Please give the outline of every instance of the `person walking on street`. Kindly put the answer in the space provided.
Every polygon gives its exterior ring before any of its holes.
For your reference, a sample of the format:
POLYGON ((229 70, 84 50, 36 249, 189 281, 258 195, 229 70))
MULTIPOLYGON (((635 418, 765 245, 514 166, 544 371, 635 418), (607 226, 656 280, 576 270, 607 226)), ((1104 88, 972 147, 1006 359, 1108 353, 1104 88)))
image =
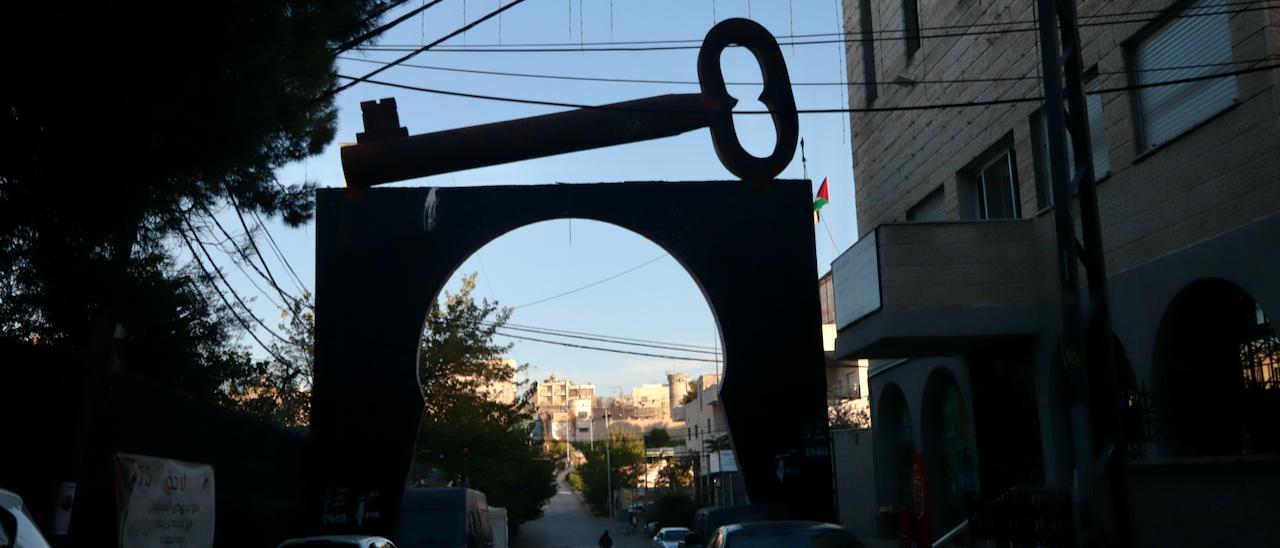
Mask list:
POLYGON ((607 530, 605 530, 598 542, 598 546, 601 548, 612 548, 613 542, 607 530))

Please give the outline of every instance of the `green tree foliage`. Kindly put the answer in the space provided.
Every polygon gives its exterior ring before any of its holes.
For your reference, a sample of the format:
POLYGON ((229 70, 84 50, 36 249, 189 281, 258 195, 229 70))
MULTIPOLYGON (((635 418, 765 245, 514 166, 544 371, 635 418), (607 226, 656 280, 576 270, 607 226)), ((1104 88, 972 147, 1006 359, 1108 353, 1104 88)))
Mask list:
POLYGON ((492 395, 493 387, 516 386, 516 373, 528 366, 512 367, 505 357, 511 346, 494 343, 495 331, 506 322, 511 312, 488 300, 475 301, 476 274, 464 277, 458 293, 446 294, 443 306, 434 305, 428 316, 420 349, 419 374, 426 403, 414 463, 414 475, 424 478, 432 469, 442 474, 445 481, 469 486, 485 493, 490 505, 507 508, 511 527, 541 516, 543 505, 555 494, 554 463, 541 455, 541 448, 530 443, 531 428, 535 420, 530 401, 534 387, 527 387, 510 402, 492 395))
POLYGON ((225 385, 233 407, 268 421, 287 427, 303 427, 308 425, 311 405, 311 388, 314 371, 314 307, 311 294, 304 291, 301 300, 294 301, 276 330, 284 336, 286 342, 275 342, 271 344, 273 359, 253 361, 251 374, 228 379, 225 385))
POLYGON ((387 0, 255 0, 168 2, 145 0, 120 3, 7 2, 0 10, 0 48, 9 77, 0 89, 0 338, 54 345, 93 364, 106 363, 102 341, 120 325, 125 336, 116 352, 122 365, 198 396, 225 401, 229 381, 253 376, 256 367, 236 342, 241 325, 230 321, 222 301, 202 287, 194 269, 184 268, 174 258, 186 252, 177 234, 229 203, 297 226, 312 217, 312 183, 276 181, 276 169, 319 152, 334 138, 337 114, 325 92, 335 86, 333 46, 354 38, 377 23, 376 14, 387 0))
POLYGON ((670 447, 674 443, 669 433, 665 428, 655 427, 644 435, 644 444, 647 448, 670 447))
POLYGON ((675 490, 687 488, 693 486, 694 474, 694 465, 695 457, 677 457, 668 459, 665 464, 657 473, 657 486, 675 490))
POLYGON ((637 487, 645 469, 645 458, 643 440, 633 432, 618 428, 608 432, 609 444, 597 442, 592 446, 584 444, 577 444, 577 449, 584 454, 586 462, 576 467, 571 476, 571 485, 582 494, 584 499, 596 514, 603 515, 608 513, 608 489, 610 464, 612 471, 612 485, 614 489, 637 487))
POLYGON ((698 389, 696 384, 690 384, 687 391, 682 397, 680 401, 680 405, 685 405, 697 399, 698 395, 698 389))
POLYGON ((716 451, 732 449, 732 445, 728 435, 722 435, 717 437, 710 439, 704 441, 704 448, 708 451, 716 451))
POLYGON ((655 501, 650 510, 650 514, 647 516, 649 520, 658 522, 659 527, 690 527, 699 506, 695 500, 687 494, 674 492, 670 492, 661 496, 655 501))

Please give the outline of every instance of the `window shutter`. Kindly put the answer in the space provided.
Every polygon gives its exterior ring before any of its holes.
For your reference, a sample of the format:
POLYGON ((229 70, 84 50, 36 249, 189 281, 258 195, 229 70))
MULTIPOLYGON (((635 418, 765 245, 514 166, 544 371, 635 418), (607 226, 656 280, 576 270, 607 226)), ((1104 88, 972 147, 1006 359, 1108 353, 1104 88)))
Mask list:
MULTIPOLYGON (((1231 53, 1231 38, 1228 13, 1174 18, 1140 43, 1135 51, 1138 84, 1149 84, 1213 74, 1230 69, 1231 53), (1171 67, 1186 67, 1190 65, 1198 66, 1171 70, 1151 70, 1171 67)), ((1193 82, 1143 88, 1138 91, 1144 134, 1144 150, 1150 150, 1169 141, 1233 104, 1238 97, 1234 76, 1193 82)), ((1182 15, 1222 11, 1224 0, 1202 0, 1188 7, 1182 15)))
MULTIPOLYGON (((1101 94, 1086 95, 1088 118, 1088 127, 1095 180, 1100 179, 1110 172, 1108 137, 1104 120, 1103 103, 1101 94)), ((1094 84, 1089 86, 1090 90, 1097 89, 1097 79, 1094 84)))

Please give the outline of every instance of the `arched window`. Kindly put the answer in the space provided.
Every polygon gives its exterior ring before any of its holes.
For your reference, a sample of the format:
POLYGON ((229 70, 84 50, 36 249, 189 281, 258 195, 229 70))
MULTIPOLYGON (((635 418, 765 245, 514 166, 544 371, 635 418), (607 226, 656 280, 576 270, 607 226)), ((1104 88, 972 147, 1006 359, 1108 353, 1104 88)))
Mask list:
POLYGON ((1194 282, 1176 296, 1161 321, 1154 354, 1155 376, 1164 392, 1168 425, 1165 451, 1180 456, 1218 455, 1280 452, 1280 344, 1268 317, 1257 302, 1241 288, 1225 280, 1211 279, 1194 282))
POLYGON ((945 367, 938 367, 931 373, 925 386, 922 421, 924 450, 934 531, 947 531, 965 518, 972 504, 976 501, 978 485, 975 441, 966 401, 953 373, 945 367))
POLYGON ((873 423, 875 461, 879 499, 881 506, 892 505, 902 507, 911 507, 912 462, 916 449, 910 411, 901 389, 895 384, 890 383, 883 388, 878 406, 876 419, 873 423))

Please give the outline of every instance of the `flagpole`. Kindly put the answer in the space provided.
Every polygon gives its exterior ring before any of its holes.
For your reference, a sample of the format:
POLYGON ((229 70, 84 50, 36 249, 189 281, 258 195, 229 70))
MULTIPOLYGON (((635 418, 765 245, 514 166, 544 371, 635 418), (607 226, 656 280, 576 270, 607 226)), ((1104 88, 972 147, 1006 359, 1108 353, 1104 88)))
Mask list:
POLYGON ((822 222, 820 221, 825 230, 829 237, 833 250, 833 256, 839 254, 839 249, 836 243, 827 223, 822 222))

